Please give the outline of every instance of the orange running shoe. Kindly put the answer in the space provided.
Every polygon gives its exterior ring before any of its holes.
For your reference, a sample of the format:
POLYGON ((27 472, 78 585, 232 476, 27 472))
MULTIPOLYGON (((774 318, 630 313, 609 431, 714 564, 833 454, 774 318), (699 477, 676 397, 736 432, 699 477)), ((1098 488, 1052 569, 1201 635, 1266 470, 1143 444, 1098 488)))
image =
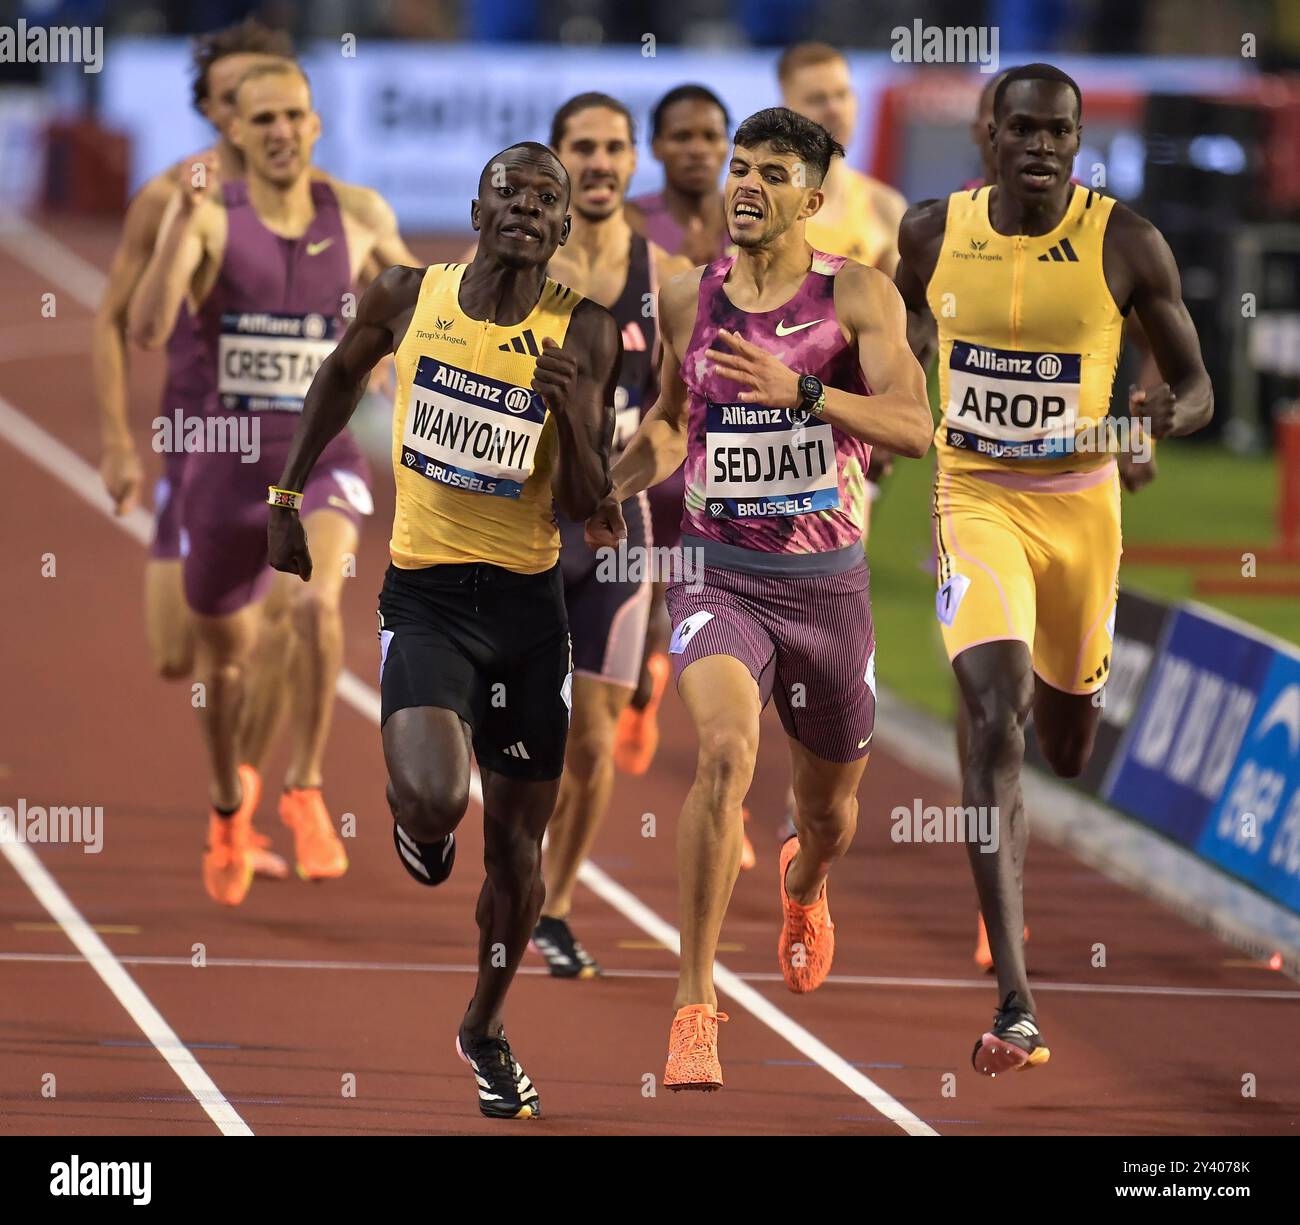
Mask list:
POLYGON ((711 1092, 722 1088, 723 1078, 717 1051, 718 1024, 730 1019, 711 1005, 688 1005, 677 1011, 670 1031, 669 1052, 663 1082, 664 1086, 674 1091, 688 1090, 711 1092))
POLYGON ((788 988, 794 993, 808 993, 819 987, 828 975, 833 958, 835 942, 834 925, 829 914, 826 885, 816 903, 806 907, 792 901, 786 891, 786 875, 790 864, 799 851, 798 837, 787 840, 782 847, 779 863, 780 891, 784 917, 778 945, 778 957, 783 977, 788 988))
POLYGON ((248 843, 248 817, 238 812, 232 817, 221 817, 214 811, 210 815, 207 845, 203 856, 202 871, 205 888, 209 896, 220 904, 234 906, 240 905, 248 893, 253 877, 253 868, 248 843))
POLYGON ((241 765, 239 772, 241 787, 241 805, 231 817, 221 817, 213 810, 210 815, 207 845, 202 862, 202 873, 206 891, 213 900, 224 905, 237 906, 246 898, 253 879, 253 862, 250 854, 251 818, 259 793, 255 772, 241 765))
POLYGON ((271 849, 271 837, 258 831, 251 823, 260 802, 262 785, 259 772, 251 764, 245 763, 239 769, 243 800, 240 807, 247 806, 250 814, 249 841, 249 851, 255 876, 280 880, 287 879, 289 871, 286 861, 271 849))
MULTIPOLYGON (((741 870, 750 870, 756 866, 756 854, 751 840, 746 832, 742 832, 742 850, 740 864, 741 870)), ((743 822, 747 825, 752 817, 748 807, 742 807, 743 822)))
MULTIPOLYGON (((991 973, 994 969, 994 964, 985 923, 980 912, 978 919, 977 946, 974 955, 975 964, 984 972, 991 973)), ((1029 928, 1025 926, 1023 932, 1023 940, 1027 943, 1030 933, 1029 928)))
POLYGON ((349 867, 345 849, 334 829, 319 787, 307 788, 291 788, 282 794, 278 808, 282 822, 293 831, 298 875, 305 880, 319 880, 341 877, 349 867))
POLYGON ((648 658, 645 665, 652 678, 651 695, 645 707, 639 710, 629 704, 622 710, 617 726, 612 758, 620 771, 636 776, 645 774, 653 761, 659 742, 657 714, 671 671, 671 664, 666 654, 657 651, 648 658))

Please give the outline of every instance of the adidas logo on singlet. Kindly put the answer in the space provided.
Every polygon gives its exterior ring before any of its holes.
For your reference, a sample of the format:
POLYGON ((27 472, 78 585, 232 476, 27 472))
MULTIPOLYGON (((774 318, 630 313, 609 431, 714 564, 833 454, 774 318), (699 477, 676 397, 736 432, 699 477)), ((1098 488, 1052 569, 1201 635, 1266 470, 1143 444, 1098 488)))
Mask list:
POLYGON ((499 350, 505 352, 511 351, 536 357, 540 356, 540 351, 533 333, 531 329, 526 329, 522 334, 512 337, 510 341, 498 346, 499 350))
POLYGON ((1095 683, 1103 680, 1108 672, 1110 667, 1110 657, 1108 653, 1104 657, 1101 665, 1091 675, 1084 678, 1085 683, 1095 683))
POLYGON ((1049 248, 1048 253, 1038 256, 1038 262, 1079 262, 1077 255, 1069 242, 1068 238, 1063 238, 1060 243, 1049 248))

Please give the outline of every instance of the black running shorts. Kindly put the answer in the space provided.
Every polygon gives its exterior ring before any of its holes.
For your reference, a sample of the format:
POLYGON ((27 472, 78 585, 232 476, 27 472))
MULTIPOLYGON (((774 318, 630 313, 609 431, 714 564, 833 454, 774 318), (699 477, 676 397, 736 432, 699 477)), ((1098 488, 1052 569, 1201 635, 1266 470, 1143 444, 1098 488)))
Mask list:
POLYGON ((538 781, 557 779, 562 774, 572 691, 572 654, 559 565, 536 575, 519 574, 484 562, 411 569, 389 566, 379 600, 381 720, 404 708, 427 706, 452 710, 470 726, 479 767, 516 779, 538 781))

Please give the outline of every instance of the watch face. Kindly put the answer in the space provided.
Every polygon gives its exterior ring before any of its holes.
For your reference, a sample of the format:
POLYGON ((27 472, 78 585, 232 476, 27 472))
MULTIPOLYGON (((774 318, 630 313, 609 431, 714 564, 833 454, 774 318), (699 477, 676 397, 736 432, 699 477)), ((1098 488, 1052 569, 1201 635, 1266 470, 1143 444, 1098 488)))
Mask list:
POLYGON ((823 393, 823 386, 820 380, 814 376, 807 374, 801 377, 800 384, 801 396, 810 401, 817 399, 823 393))

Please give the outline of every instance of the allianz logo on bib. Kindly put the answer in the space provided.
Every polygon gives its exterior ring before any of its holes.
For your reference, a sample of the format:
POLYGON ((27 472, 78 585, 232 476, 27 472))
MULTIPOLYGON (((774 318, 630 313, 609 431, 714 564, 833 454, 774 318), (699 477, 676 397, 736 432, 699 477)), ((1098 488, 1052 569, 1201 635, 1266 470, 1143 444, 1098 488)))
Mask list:
POLYGON ((330 330, 330 323, 322 314, 310 313, 302 316, 261 313, 241 313, 236 316, 224 315, 222 319, 222 331, 269 336, 301 337, 312 340, 325 339, 330 330))
POLYGON ((1060 355, 1054 353, 1028 354, 1020 356, 976 346, 970 346, 965 352, 962 364, 968 369, 999 373, 1029 375, 1045 381, 1057 380, 1065 367, 1060 355))
POLYGON ((442 387, 493 405, 502 404, 512 413, 519 414, 526 412, 533 404, 534 394, 521 387, 504 385, 491 380, 476 379, 457 367, 438 364, 432 371, 429 380, 429 386, 442 387))
POLYGON ((723 425, 740 426, 771 425, 782 425, 789 424, 797 426, 806 424, 811 416, 809 410, 794 408, 752 408, 741 406, 723 406, 721 410, 723 425))

